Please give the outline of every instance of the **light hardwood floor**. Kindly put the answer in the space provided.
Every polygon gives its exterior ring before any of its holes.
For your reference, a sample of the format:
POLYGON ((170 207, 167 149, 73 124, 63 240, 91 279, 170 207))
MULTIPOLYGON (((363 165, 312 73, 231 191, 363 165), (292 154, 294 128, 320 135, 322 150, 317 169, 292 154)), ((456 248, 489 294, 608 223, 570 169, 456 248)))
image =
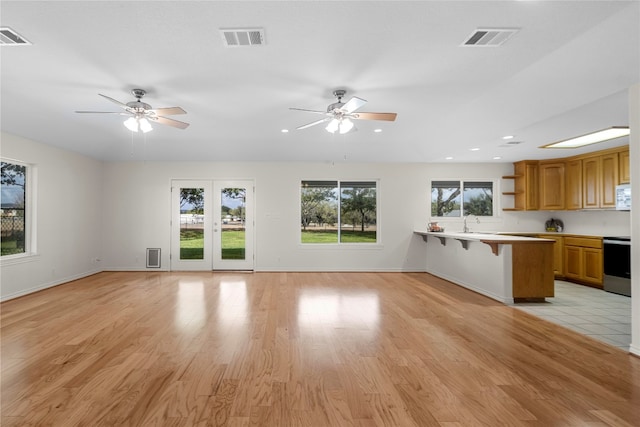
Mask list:
POLYGON ((640 426, 640 358, 423 273, 186 273, 106 272, 1 304, 1 426, 353 426, 640 426))

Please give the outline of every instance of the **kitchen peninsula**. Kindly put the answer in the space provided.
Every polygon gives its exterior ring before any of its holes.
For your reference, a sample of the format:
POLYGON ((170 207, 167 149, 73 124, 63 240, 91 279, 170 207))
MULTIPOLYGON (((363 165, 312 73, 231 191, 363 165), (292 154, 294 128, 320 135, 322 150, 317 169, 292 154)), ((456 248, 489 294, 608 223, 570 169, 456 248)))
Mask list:
POLYGON ((479 233, 460 233, 416 231, 414 233, 421 236, 427 245, 427 257, 426 268, 427 272, 484 295, 507 304, 522 301, 543 301, 545 297, 554 297, 553 245, 554 241, 549 239, 479 233))

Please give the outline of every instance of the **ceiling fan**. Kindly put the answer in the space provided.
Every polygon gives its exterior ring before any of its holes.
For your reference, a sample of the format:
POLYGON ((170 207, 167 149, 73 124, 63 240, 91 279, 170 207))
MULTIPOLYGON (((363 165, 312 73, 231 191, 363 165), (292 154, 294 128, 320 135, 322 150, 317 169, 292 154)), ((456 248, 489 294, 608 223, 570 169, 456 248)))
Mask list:
POLYGON ((150 121, 159 123, 182 129, 188 128, 189 124, 184 122, 169 118, 164 116, 171 115, 186 114, 186 111, 180 107, 176 107, 158 108, 154 109, 148 104, 141 101, 147 91, 141 89, 132 89, 131 93, 136 97, 136 101, 132 101, 125 104, 110 97, 99 93, 99 95, 123 108, 126 112, 87 111, 76 111, 76 113, 87 113, 110 114, 126 115, 131 116, 123 123, 127 128, 134 132, 141 131, 145 133, 152 130, 150 121))
POLYGON ((355 127, 351 119, 368 120, 396 121, 397 113, 355 112, 360 108, 365 105, 367 101, 357 97, 353 97, 345 103, 341 102, 346 93, 346 90, 338 89, 333 92, 333 95, 337 97, 338 101, 328 106, 326 111, 311 110, 298 108, 289 108, 292 110, 302 111, 325 115, 327 117, 301 126, 297 128, 299 130, 308 128, 322 123, 329 122, 325 128, 328 132, 333 133, 337 131, 342 134, 352 131, 355 127))

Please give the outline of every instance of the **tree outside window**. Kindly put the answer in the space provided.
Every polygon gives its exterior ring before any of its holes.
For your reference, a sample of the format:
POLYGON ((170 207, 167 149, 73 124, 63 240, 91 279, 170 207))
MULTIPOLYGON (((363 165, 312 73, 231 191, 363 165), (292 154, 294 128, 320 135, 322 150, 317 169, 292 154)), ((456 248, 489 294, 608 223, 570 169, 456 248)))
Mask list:
POLYGON ((301 243, 377 243, 377 183, 373 181, 301 181, 301 243))
POLYGON ((483 216, 493 216, 493 181, 446 181, 432 181, 431 192, 431 217, 459 217, 468 215, 483 216))
POLYGON ((26 183, 27 167, 23 165, 2 161, 0 165, 1 212, 0 218, 1 222, 1 256, 20 254, 26 252, 26 237, 27 232, 26 227, 26 183))

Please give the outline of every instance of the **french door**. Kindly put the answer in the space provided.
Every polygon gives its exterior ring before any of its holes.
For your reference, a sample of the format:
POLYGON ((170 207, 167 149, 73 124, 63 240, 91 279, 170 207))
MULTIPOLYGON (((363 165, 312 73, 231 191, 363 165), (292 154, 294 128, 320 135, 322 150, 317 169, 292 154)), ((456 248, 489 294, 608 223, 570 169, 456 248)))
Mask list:
POLYGON ((201 180, 197 181, 173 180, 172 186, 171 270, 205 271, 210 270, 253 270, 254 266, 253 246, 254 248, 253 206, 254 202, 253 181, 247 180, 201 180))

